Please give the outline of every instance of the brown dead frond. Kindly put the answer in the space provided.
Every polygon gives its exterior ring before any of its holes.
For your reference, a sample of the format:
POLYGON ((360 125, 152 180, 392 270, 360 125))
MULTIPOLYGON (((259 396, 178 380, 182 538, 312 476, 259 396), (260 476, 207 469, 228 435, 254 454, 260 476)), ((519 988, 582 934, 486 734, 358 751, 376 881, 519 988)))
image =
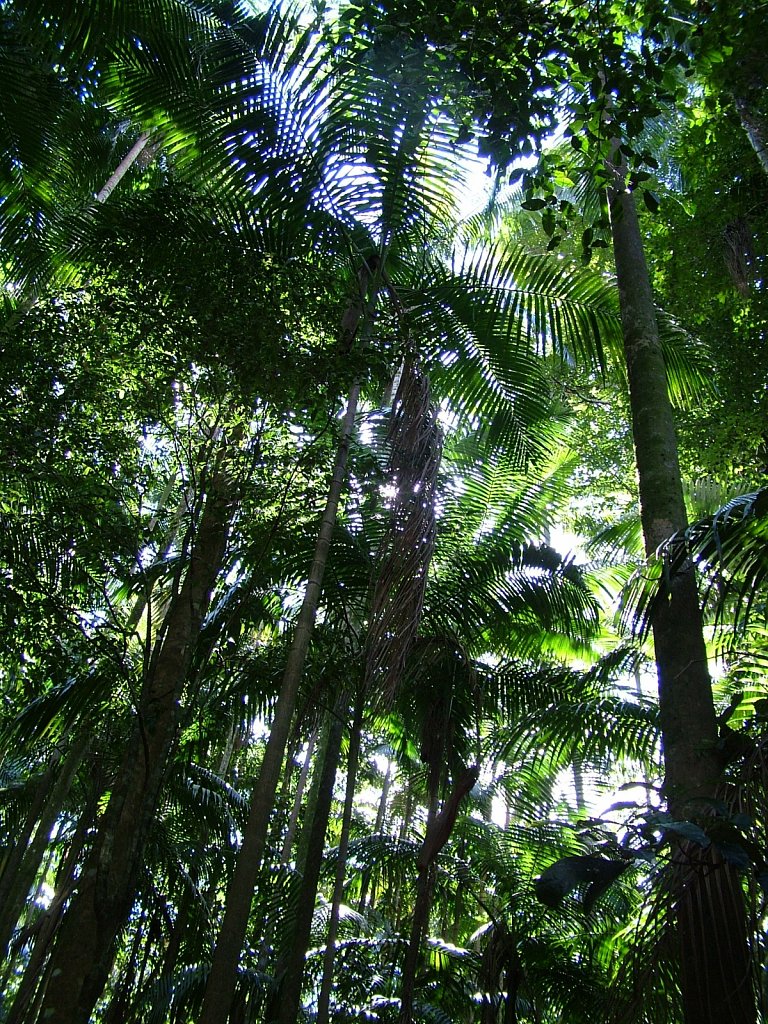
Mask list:
POLYGON ((723 231, 724 257, 727 268, 733 282, 739 294, 746 297, 750 292, 750 266, 753 258, 752 241, 752 233, 746 220, 738 218, 727 224, 723 231))
POLYGON ((394 489, 390 525, 379 552, 379 571, 374 585, 369 630, 365 681, 390 701, 395 694, 409 650, 417 634, 435 536, 435 495, 442 448, 442 435, 431 399, 429 379, 410 356, 405 363, 393 404, 388 438, 390 446, 388 478, 394 489))

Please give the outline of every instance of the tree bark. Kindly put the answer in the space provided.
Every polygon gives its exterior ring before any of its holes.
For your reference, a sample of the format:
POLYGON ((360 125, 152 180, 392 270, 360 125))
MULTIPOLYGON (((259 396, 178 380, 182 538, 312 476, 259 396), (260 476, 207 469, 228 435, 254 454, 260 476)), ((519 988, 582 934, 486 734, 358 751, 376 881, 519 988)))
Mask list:
POLYGON ((238 960, 246 933, 252 896, 263 855, 270 818, 303 671, 320 600, 322 584, 346 473, 346 467, 360 390, 356 383, 350 392, 328 496, 321 523, 313 561, 287 660, 259 778, 254 790, 249 816, 226 901, 225 912, 208 979, 199 1024, 222 1024, 227 1021, 234 996, 238 960))
POLYGON ((266 1015, 268 1021, 275 1020, 277 1024, 294 1024, 298 1019, 306 954, 310 943, 312 925, 325 846, 325 840, 332 804, 348 702, 342 697, 331 715, 326 739, 317 795, 311 822, 304 860, 300 867, 302 879, 296 916, 282 964, 278 967, 279 984, 266 1015))
MULTIPOLYGON (((146 990, 151 989, 161 977, 170 979, 175 971, 183 940, 190 941, 191 932, 199 930, 200 925, 194 919, 190 920, 196 892, 200 881, 200 867, 194 856, 191 861, 189 872, 191 884, 184 887, 180 896, 172 900, 178 907, 176 915, 170 930, 163 958, 158 957, 146 983, 146 990)), ((235 716, 229 729, 216 773, 222 780, 226 780, 235 750, 236 742, 239 736, 239 728, 235 716)), ((208 907, 211 903, 216 889, 217 871, 208 880, 208 892, 202 898, 208 907)), ((202 832, 199 841, 200 848, 205 849, 209 839, 209 830, 207 826, 202 832)))
POLYGON ((281 851, 281 862, 287 865, 301 809, 305 789, 319 732, 319 726, 315 726, 308 739, 306 755, 298 779, 292 807, 281 851))
MULTIPOLYGON (((611 223, 628 378, 643 531, 647 555, 652 558, 660 544, 687 525, 673 417, 652 292, 633 195, 625 187, 623 170, 613 166, 614 182, 609 192, 611 223)), ((706 801, 716 797, 721 771, 716 748, 718 732, 696 583, 692 566, 672 578, 667 594, 654 611, 652 625, 658 678, 660 718, 665 774, 664 792, 670 813, 676 817, 701 816, 706 810, 706 801)), ((749 952, 739 904, 743 899, 739 885, 733 883, 733 870, 725 865, 714 875, 703 859, 688 877, 678 907, 678 934, 682 966, 681 986, 686 1024, 755 1024, 755 1005, 742 998, 749 974, 749 952), (712 946, 729 952, 718 960, 731 966, 703 976, 690 965, 710 962, 712 946), (709 927, 696 929, 685 928, 685 901, 692 901, 699 909, 696 916, 709 927)))
POLYGON ((6 1020, 6 1024, 22 1024, 40 984, 47 954, 60 923, 66 902, 75 887, 75 870, 81 855, 90 823, 92 808, 87 808, 80 819, 58 875, 56 890, 50 904, 42 915, 23 977, 6 1020))
MULTIPOLYGON (((642 523, 647 555, 651 558, 664 541, 687 525, 674 423, 651 289, 633 195, 623 188, 623 174, 620 184, 611 191, 611 221, 629 387, 642 523)), ((659 603, 652 622, 657 668, 665 769, 665 793, 671 813, 684 815, 692 800, 714 797, 721 773, 716 751, 717 725, 694 572, 691 566, 672 580, 667 599, 659 603)))
POLYGON ((734 106, 739 116, 741 124, 756 155, 763 171, 768 175, 768 133, 763 119, 755 112, 754 107, 745 97, 733 95, 734 106))
POLYGON ((403 966, 401 984, 401 1004, 399 1024, 411 1024, 413 1017, 413 1008, 416 986, 416 978, 422 942, 428 928, 432 892, 436 870, 434 862, 419 868, 416 889, 416 898, 413 911, 410 938, 403 966))
POLYGON ((754 1024, 756 1017, 755 980, 747 943, 747 921, 744 895, 739 873, 723 859, 713 846, 705 849, 690 843, 682 844, 676 860, 678 900, 677 908, 678 938, 682 970, 683 1004, 686 1024, 712 1023, 735 1024, 754 1024))
POLYGON ((49 981, 39 1014, 40 1024, 86 1024, 102 991, 111 966, 115 940, 130 911, 134 897, 134 883, 149 826, 155 811, 178 719, 178 703, 210 596, 222 563, 228 532, 226 486, 218 474, 208 492, 182 586, 168 609, 159 649, 144 683, 134 730, 92 849, 83 868, 77 892, 62 921, 49 967, 49 981))
POLYGON ((107 181, 94 198, 97 202, 103 205, 128 171, 148 145, 150 137, 150 132, 142 132, 134 144, 107 181))
MULTIPOLYGON (((328 1024, 329 1019, 330 997, 333 981, 336 941, 340 916, 340 907, 343 894, 346 871, 346 864, 352 815, 355 797, 362 729, 363 707, 362 697, 358 697, 350 733, 345 799, 337 857, 337 863, 326 944, 323 962, 323 970, 316 1019, 316 1024, 328 1024)), ((388 762, 387 774, 385 779, 384 794, 386 794, 390 774, 388 762)), ((382 803, 387 804, 385 795, 382 803)))
MULTIPOLYGON (((422 941, 428 927, 432 891, 435 874, 434 860, 424 861, 419 858, 416 897, 412 916, 409 943, 404 960, 401 978, 400 1009, 399 1024, 411 1024, 413 1012, 416 977, 422 941)), ((438 791, 442 765, 442 748, 430 763, 428 782, 429 797, 427 819, 425 827, 425 839, 422 852, 432 831, 437 817, 438 791)))
MULTIPOLYGON (((383 832, 388 804, 388 799, 392 781, 392 763, 388 757, 386 772, 384 777, 374 830, 374 835, 381 835, 383 832)), ((358 912, 362 914, 365 910, 372 877, 372 869, 366 868, 362 874, 360 892, 358 903, 358 912)))
POLYGON ((586 803, 584 787, 584 783, 583 764, 580 756, 574 752, 572 764, 572 768, 574 783, 574 789, 576 809, 579 814, 586 812, 586 803))
POLYGON ((0 960, 5 959, 10 941, 43 858, 55 822, 60 813, 73 779, 81 763, 90 739, 89 735, 84 731, 73 740, 61 766, 58 756, 41 778, 23 833, 8 858, 0 882, 0 960))

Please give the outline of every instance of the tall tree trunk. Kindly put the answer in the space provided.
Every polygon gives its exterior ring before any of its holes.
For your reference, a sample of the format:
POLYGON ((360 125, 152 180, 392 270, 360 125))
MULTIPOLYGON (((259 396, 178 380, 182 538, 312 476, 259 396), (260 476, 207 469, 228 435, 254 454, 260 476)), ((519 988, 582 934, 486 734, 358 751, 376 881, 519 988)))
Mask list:
MULTIPOLYGON (((374 829, 374 834, 379 835, 383 833, 388 803, 388 799, 392 781, 392 762, 387 758, 387 767, 383 782, 374 829)), ((362 874, 360 893, 358 904, 358 912, 362 914, 366 907, 369 888, 371 884, 372 874, 372 869, 366 868, 362 874)))
POLYGON ((764 172, 768 175, 768 133, 764 119, 754 110, 754 104, 749 102, 745 97, 734 95, 733 99, 735 108, 739 116, 741 124, 764 172))
POLYGON ((28 1011, 39 985, 49 949, 60 923, 66 902, 75 888, 75 871, 83 849, 88 829, 91 823, 92 807, 87 807, 83 813, 59 871, 53 898, 38 922, 36 934, 23 977, 6 1020, 6 1024, 22 1024, 28 1017, 28 1011))
POLYGON ((265 1018, 280 1024, 294 1024, 298 1019, 306 954, 310 944, 311 931, 325 846, 325 839, 330 815, 348 704, 346 698, 341 698, 331 715, 328 728, 314 809, 309 827, 305 855, 300 867, 302 878, 296 915, 282 964, 278 966, 279 984, 265 1018))
MULTIPOLYGON (((190 941, 192 936, 199 928, 199 924, 190 918, 200 879, 200 869, 198 861, 192 856, 189 872, 189 883, 183 889, 180 896, 173 901, 178 907, 169 935, 164 955, 157 958, 146 984, 146 989, 151 989, 162 976, 170 980, 176 967, 183 940, 190 941)), ((229 772, 239 734, 238 723, 234 715, 216 771, 220 779, 225 780, 229 772)), ((208 894, 202 898, 208 907, 211 903, 217 886, 217 877, 215 871, 213 877, 208 878, 208 894)), ((207 826, 202 832, 199 842, 200 848, 204 849, 208 843, 210 830, 207 826)), ((220 862, 216 870, 220 870, 220 862)))
POLYGON ((412 781, 408 779, 406 785, 406 789, 405 804, 398 834, 398 839, 402 842, 407 840, 410 832, 413 821, 415 802, 414 788, 412 781))
MULTIPOLYGON (((628 378, 643 530, 647 555, 652 557, 661 543, 687 525, 674 423, 649 276, 633 196, 623 188, 623 173, 620 186, 611 190, 612 230, 628 378)), ((721 773, 716 751, 717 726, 693 567, 673 579, 667 601, 660 602, 652 622, 659 688, 661 728, 665 763, 665 794, 672 814, 684 814, 691 800, 714 797, 721 773)))
MULTIPOLYGON (((323 962, 323 970, 316 1019, 317 1024, 328 1024, 329 1018, 330 996, 332 988, 337 934, 340 916, 340 907, 343 894, 350 829, 355 797, 362 732, 363 708, 363 698, 361 694, 357 699, 355 712, 350 733, 345 799, 337 857, 337 863, 326 944, 323 962)), ((386 793, 390 776, 389 762, 384 789, 386 793)), ((377 821, 380 831, 380 824, 378 816, 377 821)), ((382 802, 386 805, 386 796, 382 802)))
POLYGON ((586 809, 586 803, 584 787, 583 763, 581 758, 578 754, 574 752, 572 765, 572 769, 574 781, 574 790, 576 807, 577 813, 584 813, 586 809))
POLYGON ((222 564, 228 531, 227 488, 221 474, 216 475, 208 491, 183 583, 169 606, 158 648, 144 683, 131 740, 121 763, 110 800, 80 878, 78 890, 63 919, 51 958, 48 986, 40 1007, 39 1020, 48 1024, 86 1024, 106 982, 112 961, 114 942, 129 913, 134 899, 134 883, 149 826, 155 811, 178 719, 178 704, 211 593, 222 564))
MULTIPOLYGON (((413 1008, 416 984, 416 978, 422 942, 428 928, 432 892, 436 870, 435 862, 419 868, 416 889, 416 898, 413 911, 410 936, 402 971, 401 984, 401 1006, 399 1024, 411 1024, 413 1017, 413 1008)), ((426 826, 429 828, 430 818, 426 826)), ((433 819, 435 815, 429 815, 433 819)))
MULTIPOLYGON (((652 556, 663 541, 687 525, 674 424, 652 293, 633 195, 625 187, 623 169, 614 167, 614 184, 610 192, 611 225, 622 320, 643 530, 647 555, 652 556)), ((665 795, 670 812, 677 818, 701 813, 703 800, 715 798, 721 771, 717 755, 717 725, 694 571, 690 566, 672 579, 666 599, 658 604, 652 623, 658 680, 661 730, 665 772, 665 795)), ((703 979, 684 967, 682 974, 683 998, 686 1024, 752 1024, 755 1019, 754 1002, 744 998, 747 988, 743 981, 749 974, 749 955, 745 932, 732 901, 743 899, 728 880, 730 869, 725 865, 716 873, 702 864, 687 882, 685 900, 692 899, 701 910, 700 921, 711 926, 697 930, 680 929, 682 963, 708 960, 707 949, 720 944, 731 952, 703 979)))
POLYGON ((84 729, 72 742, 61 766, 57 756, 40 781, 24 829, 6 862, 0 883, 0 960, 4 960, 12 936, 43 858, 54 824, 60 813, 70 787, 90 741, 89 735, 84 729))
POLYGON ((287 865, 302 805, 304 793, 319 732, 319 723, 312 731, 308 739, 305 759, 300 772, 292 807, 281 851, 281 862, 287 865))
MULTIPOLYGON (((399 1024, 411 1024, 412 1019, 416 977, 421 949, 421 944, 428 927, 432 891, 435 875, 435 861, 431 860, 427 863, 419 865, 416 889, 416 898, 412 916, 410 938, 404 961, 401 979, 401 1006, 399 1024)), ((437 756, 431 761, 429 775, 429 800, 427 818, 425 829, 425 841, 432 831, 437 815, 439 781, 442 768, 442 747, 437 756)))
MULTIPOLYGON (((405 792, 405 803, 398 833, 398 842, 407 841, 412 826, 416 802, 413 781, 409 777, 406 781, 405 792)), ((402 931, 401 921, 402 891, 403 887, 402 880, 398 876, 390 901, 391 909, 391 917, 394 922, 396 932, 402 931)), ((368 906, 374 906, 376 893, 377 873, 374 872, 371 895, 368 906)))
POLYGON ((222 1024, 227 1021, 235 989, 238 960, 246 933, 252 896, 263 855, 271 814, 305 663, 320 600, 322 584, 346 473, 347 459, 354 426, 360 389, 356 383, 350 392, 330 486, 311 569, 288 656, 258 781, 254 789, 249 816, 227 897, 224 917, 212 961, 199 1024, 222 1024))
POLYGON ((104 204, 111 194, 131 167, 136 161, 148 145, 151 133, 145 131, 141 133, 134 144, 104 185, 95 196, 96 202, 104 204))

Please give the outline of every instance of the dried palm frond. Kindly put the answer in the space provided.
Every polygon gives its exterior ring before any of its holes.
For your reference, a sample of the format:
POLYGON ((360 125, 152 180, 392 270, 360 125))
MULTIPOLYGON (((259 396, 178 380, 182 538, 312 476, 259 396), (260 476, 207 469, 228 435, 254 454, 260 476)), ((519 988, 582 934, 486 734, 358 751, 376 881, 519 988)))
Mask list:
POLYGON ((723 231, 724 259, 733 283, 740 295, 749 296, 751 279, 750 272, 750 265, 754 255, 752 248, 752 233, 746 220, 738 218, 726 225, 723 231))
POLYGON ((668 822, 669 832, 678 834, 671 842, 671 853, 665 866, 661 866, 644 912, 638 917, 626 953, 615 962, 616 982, 610 1019, 615 1024, 637 1024, 641 1021, 713 1020, 730 1021, 755 1019, 756 982, 760 969, 759 953, 750 938, 749 901, 744 891, 742 858, 746 861, 746 852, 719 838, 728 822, 717 817, 709 819, 707 832, 690 822, 668 822))
POLYGON ((435 494, 442 449, 442 435, 431 399, 429 380, 413 357, 407 357, 393 404, 388 439, 390 446, 388 476, 394 488, 390 525, 379 552, 379 571, 374 587, 370 620, 366 666, 366 683, 374 685, 390 699, 396 691, 405 661, 418 629, 435 535, 435 494))

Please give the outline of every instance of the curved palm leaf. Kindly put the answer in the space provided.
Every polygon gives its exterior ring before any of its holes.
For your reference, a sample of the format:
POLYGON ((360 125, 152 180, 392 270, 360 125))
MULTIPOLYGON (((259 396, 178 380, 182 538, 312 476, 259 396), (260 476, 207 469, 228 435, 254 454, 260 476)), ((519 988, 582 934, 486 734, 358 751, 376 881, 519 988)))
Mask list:
POLYGON ((648 630, 656 602, 663 600, 671 577, 694 567, 704 582, 704 604, 712 612, 726 646, 756 618, 763 620, 765 616, 764 588, 768 577, 768 489, 734 498, 711 516, 698 521, 665 542, 655 558, 643 567, 628 587, 624 602, 624 618, 643 632, 648 630))
POLYGON ((644 763, 653 758, 658 740, 657 708, 652 703, 616 694, 600 675, 611 677, 626 666, 626 653, 621 659, 611 655, 604 664, 585 674, 565 669, 536 673, 509 666, 498 671, 507 673, 506 691, 513 703, 510 711, 515 716, 497 728, 495 740, 500 758, 510 762, 540 761, 555 768, 571 764, 575 756, 601 766, 612 758, 627 758, 644 763), (517 670, 518 684, 513 682, 517 670))

